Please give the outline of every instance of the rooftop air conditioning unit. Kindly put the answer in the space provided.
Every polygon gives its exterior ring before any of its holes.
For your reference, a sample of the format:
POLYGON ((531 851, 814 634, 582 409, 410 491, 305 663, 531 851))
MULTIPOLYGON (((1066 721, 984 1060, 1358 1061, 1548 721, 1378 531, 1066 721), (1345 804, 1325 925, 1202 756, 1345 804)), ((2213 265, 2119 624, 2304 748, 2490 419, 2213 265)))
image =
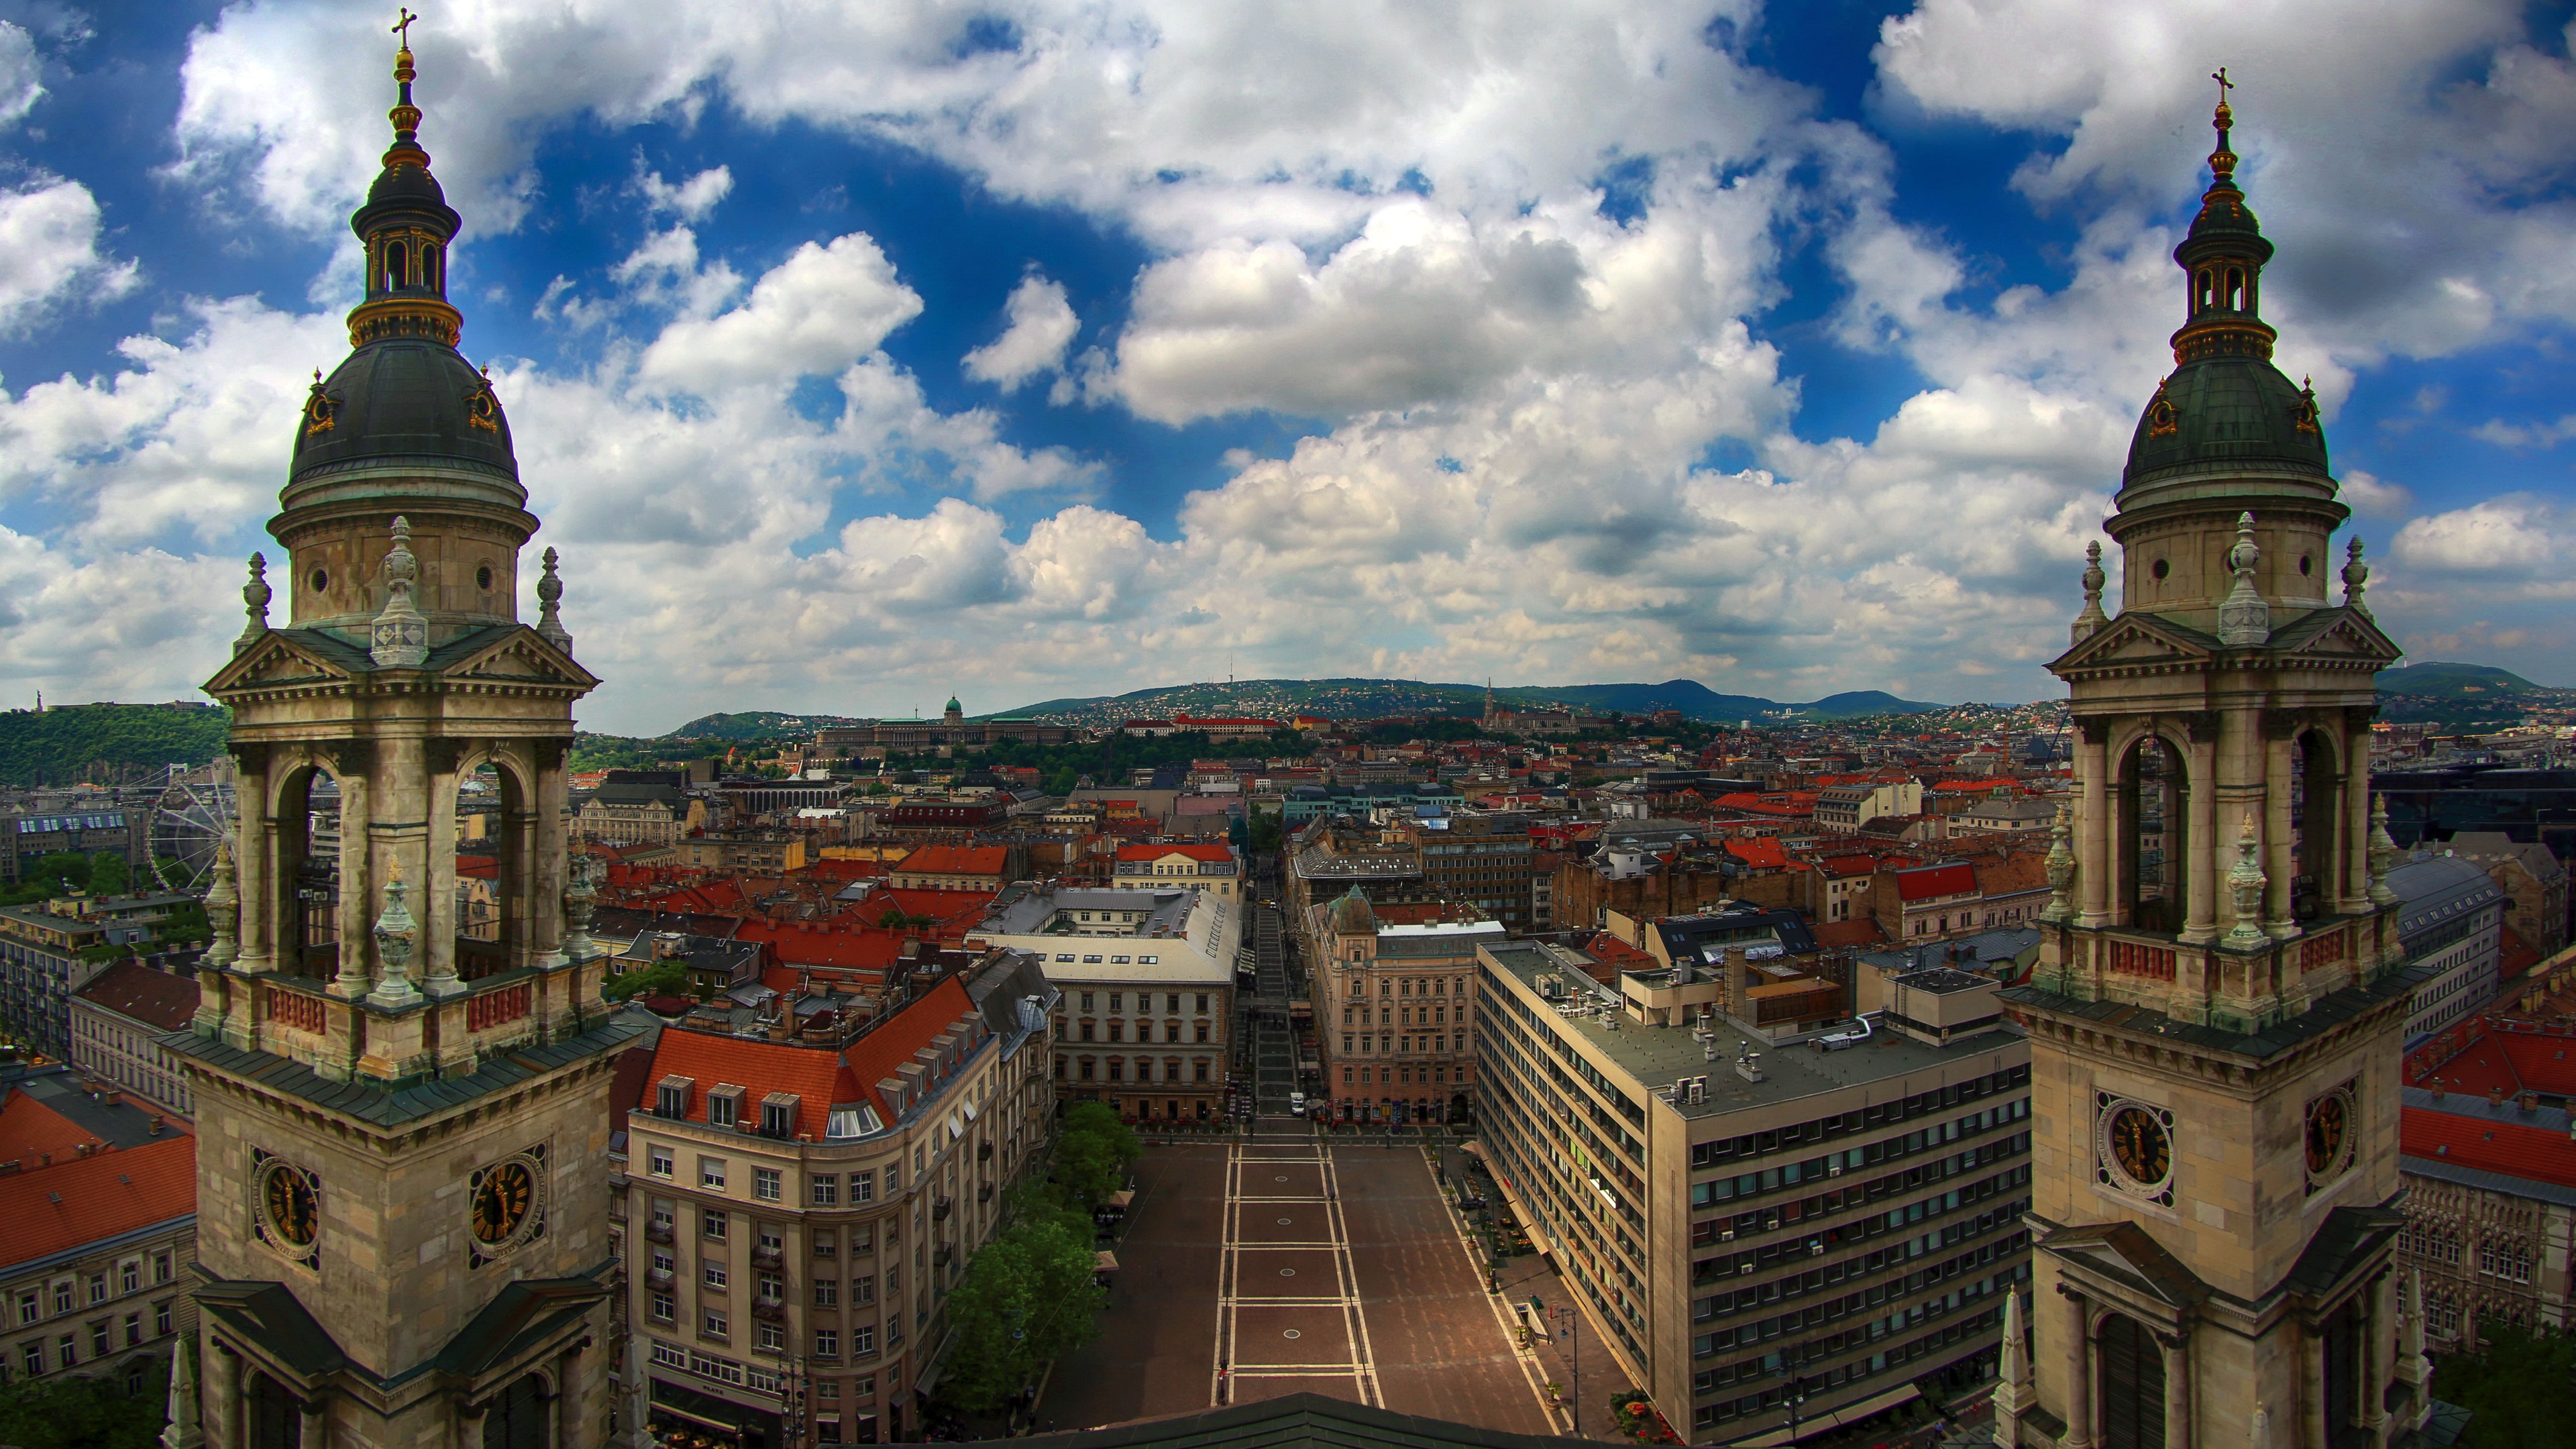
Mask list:
POLYGON ((1735 1241, 1736 1233, 1731 1229, 1721 1230, 1719 1235, 1720 1241, 1727 1242, 1735 1241))
POLYGON ((1840 1164, 1832 1164, 1828 1166, 1828 1173, 1829 1177, 1838 1177, 1842 1175, 1844 1171, 1844 1167, 1840 1164))

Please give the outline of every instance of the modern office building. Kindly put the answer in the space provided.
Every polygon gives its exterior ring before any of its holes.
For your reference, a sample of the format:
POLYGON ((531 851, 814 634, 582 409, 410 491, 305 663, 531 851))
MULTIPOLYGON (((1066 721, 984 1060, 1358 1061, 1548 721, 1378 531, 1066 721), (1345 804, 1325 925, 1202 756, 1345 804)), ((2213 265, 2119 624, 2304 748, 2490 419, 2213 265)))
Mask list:
POLYGON ((1998 1015, 1991 978, 1956 991, 1949 1044, 1891 1028, 1829 1049, 1813 1031, 1762 1052, 1752 1026, 1690 1013, 1654 1013, 1611 972, 1566 947, 1511 941, 1478 949, 1480 1147, 1506 1200, 1537 1245, 1555 1258, 1610 1359, 1691 1442, 1730 1441, 1791 1428, 1800 1435, 1858 1421, 1916 1397, 1925 1381, 1973 1382, 1996 1365, 2004 1291, 2029 1275, 2029 1050, 2025 1038, 1998 1015))

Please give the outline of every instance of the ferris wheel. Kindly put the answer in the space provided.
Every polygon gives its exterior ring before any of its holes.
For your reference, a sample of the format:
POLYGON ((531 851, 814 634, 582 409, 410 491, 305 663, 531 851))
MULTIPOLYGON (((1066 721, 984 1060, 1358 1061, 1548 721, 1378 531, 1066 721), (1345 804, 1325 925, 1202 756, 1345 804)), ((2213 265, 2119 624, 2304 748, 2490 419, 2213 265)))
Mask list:
POLYGON ((237 815, 234 786, 228 772, 209 767, 168 766, 151 831, 152 869, 166 890, 183 891, 202 885, 213 864, 217 843, 232 836, 237 815))

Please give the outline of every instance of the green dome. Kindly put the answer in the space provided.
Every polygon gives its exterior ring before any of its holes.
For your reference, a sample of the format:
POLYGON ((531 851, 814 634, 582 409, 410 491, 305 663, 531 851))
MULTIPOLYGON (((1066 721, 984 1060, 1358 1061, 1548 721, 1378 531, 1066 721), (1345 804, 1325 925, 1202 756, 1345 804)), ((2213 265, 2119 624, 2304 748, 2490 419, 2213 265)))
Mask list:
POLYGON ((2139 418, 2123 477, 2124 490, 2166 478, 2210 471, 2288 472, 2328 476, 2328 455, 2314 400, 2265 359, 2242 356, 2211 356, 2184 363, 2167 378, 2139 418))
POLYGON ((346 465, 401 459, 420 459, 492 474, 515 483, 518 477, 508 422, 485 377, 452 348, 426 338, 387 338, 358 347, 319 387, 319 397, 327 400, 329 427, 316 430, 311 406, 298 422, 291 479, 346 465))
POLYGON ((944 709, 949 712, 962 712, 962 705, 956 697, 952 696, 946 702, 944 709))

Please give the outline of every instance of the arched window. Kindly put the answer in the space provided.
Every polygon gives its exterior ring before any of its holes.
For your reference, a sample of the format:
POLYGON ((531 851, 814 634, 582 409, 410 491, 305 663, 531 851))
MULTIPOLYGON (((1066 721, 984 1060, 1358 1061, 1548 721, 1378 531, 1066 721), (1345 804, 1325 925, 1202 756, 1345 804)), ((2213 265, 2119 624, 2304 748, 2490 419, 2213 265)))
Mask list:
POLYGON ((2214 272, 2205 268, 2196 273, 2192 311, 2194 315, 2210 309, 2215 303, 2216 282, 2214 272))
POLYGON ((439 278, 440 259, 438 249, 434 246, 424 246, 421 253, 420 270, 420 283, 425 288, 434 290, 440 285, 439 278))
POLYGON ((400 242, 388 242, 385 247, 384 258, 385 289, 389 291, 401 289, 407 285, 407 250, 400 242))
POLYGON ((2244 273, 2240 268, 2230 267, 2225 274, 2225 307, 2233 312, 2243 310, 2245 288, 2244 273))
POLYGON ((2291 892, 2293 918, 2308 921, 2329 912, 2342 895, 2341 885, 2347 862, 2349 825, 2334 746, 2321 732, 2309 729, 2296 736, 2292 775, 2293 878, 2291 892))
POLYGON ((2147 1329, 2132 1318, 2114 1314, 2103 1323, 2098 1344, 2100 1425, 2100 1449, 2165 1449, 2165 1373, 2161 1349, 2147 1329))

